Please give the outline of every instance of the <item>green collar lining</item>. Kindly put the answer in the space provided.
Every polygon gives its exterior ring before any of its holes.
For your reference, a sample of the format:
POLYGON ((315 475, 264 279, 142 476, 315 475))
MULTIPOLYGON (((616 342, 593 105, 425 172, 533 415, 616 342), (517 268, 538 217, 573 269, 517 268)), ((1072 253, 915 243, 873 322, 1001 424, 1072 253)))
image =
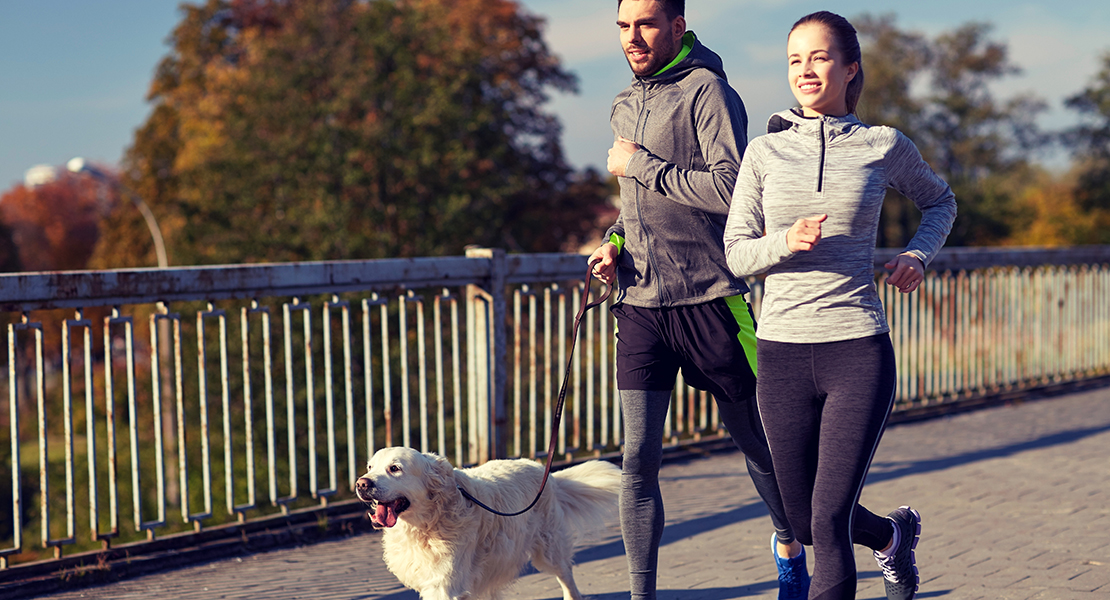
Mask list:
POLYGON ((651 76, 658 76, 677 65, 680 62, 689 55, 696 40, 695 34, 691 31, 687 31, 682 38, 683 42, 683 47, 679 54, 667 66, 651 76))

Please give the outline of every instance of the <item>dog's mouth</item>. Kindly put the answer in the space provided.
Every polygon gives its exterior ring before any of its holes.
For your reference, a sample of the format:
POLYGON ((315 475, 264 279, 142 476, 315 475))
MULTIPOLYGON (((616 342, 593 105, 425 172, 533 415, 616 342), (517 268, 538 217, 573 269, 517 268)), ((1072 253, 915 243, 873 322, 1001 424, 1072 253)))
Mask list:
POLYGON ((367 503, 369 509, 367 513, 373 526, 378 529, 385 528, 391 528, 395 526, 399 515, 410 507, 410 502, 404 496, 389 502, 384 502, 376 500, 372 500, 367 503))

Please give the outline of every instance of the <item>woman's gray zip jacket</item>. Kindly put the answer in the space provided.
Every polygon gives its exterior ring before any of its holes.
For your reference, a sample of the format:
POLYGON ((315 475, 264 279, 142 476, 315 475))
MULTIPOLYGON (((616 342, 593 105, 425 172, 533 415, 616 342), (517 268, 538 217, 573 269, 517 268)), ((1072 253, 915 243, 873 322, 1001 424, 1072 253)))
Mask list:
POLYGON ((614 99, 610 120, 613 132, 642 146, 627 163, 625 176, 620 178, 621 213, 605 237, 618 236, 624 242, 616 265, 623 303, 647 308, 692 305, 749 291, 742 278, 731 275, 725 259, 722 240, 733 188, 746 142, 747 117, 740 96, 727 84, 721 59, 688 32, 686 41, 693 44, 687 56, 665 72, 649 77, 638 77, 614 99))
POLYGON ((809 119, 792 110, 778 113, 771 118, 768 135, 755 138, 749 146, 734 191, 724 239, 729 266, 738 277, 767 272, 757 337, 770 341, 794 343, 822 343, 866 337, 890 331, 876 287, 874 271, 874 249, 882 204, 889 186, 907 197, 923 212, 920 226, 905 250, 928 265, 942 247, 956 217, 956 200, 950 187, 924 161, 914 143, 895 128, 863 125, 854 115, 809 119), (827 213, 819 243, 810 251, 790 252, 785 234, 797 220, 827 213))

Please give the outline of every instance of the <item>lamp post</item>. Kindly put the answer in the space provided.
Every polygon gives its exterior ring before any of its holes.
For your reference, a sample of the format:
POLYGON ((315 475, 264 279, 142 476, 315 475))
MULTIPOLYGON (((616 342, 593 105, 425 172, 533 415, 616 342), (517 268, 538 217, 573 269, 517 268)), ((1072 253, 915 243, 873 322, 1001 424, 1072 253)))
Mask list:
MULTIPOLYGON (((152 236, 154 244, 159 268, 164 269, 168 267, 168 260, 161 231, 156 219, 149 207, 138 194, 106 173, 89 164, 82 157, 76 157, 67 162, 67 169, 76 174, 84 173, 119 189, 130 198, 133 204, 139 209, 152 236)), ((161 398, 170 398, 174 391, 173 384, 171 380, 169 346, 165 343, 169 335, 169 322, 163 318, 158 325, 160 342, 158 350, 161 398)), ((174 445, 176 436, 172 411, 161 409, 163 438, 167 440, 170 447, 174 445)), ((167 497, 170 502, 178 502, 177 472, 173 461, 167 463, 167 497)), ((165 304, 158 302, 159 309, 165 310, 165 304)))
POLYGON ((159 268, 166 268, 168 264, 163 238, 157 222, 150 208, 136 193, 113 178, 106 173, 89 164, 82 157, 76 157, 67 162, 68 170, 75 173, 86 173, 97 179, 108 183, 117 187, 126 194, 140 211, 153 238, 159 268))

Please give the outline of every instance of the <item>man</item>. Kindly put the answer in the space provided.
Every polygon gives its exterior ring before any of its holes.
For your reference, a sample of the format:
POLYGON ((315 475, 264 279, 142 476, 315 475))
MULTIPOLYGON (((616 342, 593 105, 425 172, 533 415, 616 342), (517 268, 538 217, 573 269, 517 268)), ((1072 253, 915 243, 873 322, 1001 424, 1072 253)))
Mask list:
POLYGON ((689 384, 714 393, 722 420, 745 455, 749 474, 768 507, 777 531, 771 543, 779 571, 780 599, 806 598, 809 579, 802 550, 787 523, 755 402, 755 324, 743 294, 749 291, 744 281, 731 276, 724 257, 723 232, 746 138, 746 114, 741 99, 727 83, 720 58, 686 30, 683 0, 618 0, 618 23, 623 51, 635 76, 630 86, 615 98, 610 118, 616 142, 609 151, 608 170, 620 179, 622 209, 604 244, 592 254, 595 277, 607 283, 618 280, 621 295, 613 310, 617 323, 617 381, 626 425, 620 518, 628 560, 632 600, 655 600, 659 544, 665 517, 657 478, 661 462, 663 428, 679 367, 689 384))

